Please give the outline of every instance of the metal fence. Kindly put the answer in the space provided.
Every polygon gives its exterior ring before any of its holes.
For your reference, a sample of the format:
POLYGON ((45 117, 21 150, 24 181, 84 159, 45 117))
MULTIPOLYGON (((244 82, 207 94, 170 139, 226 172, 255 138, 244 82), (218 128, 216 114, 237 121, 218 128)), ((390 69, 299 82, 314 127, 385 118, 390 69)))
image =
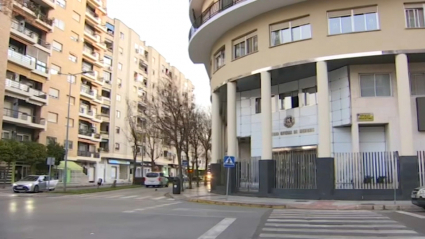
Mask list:
POLYGON ((418 154, 419 172, 419 176, 420 186, 425 186, 425 151, 418 151, 417 154, 418 154))
POLYGON ((260 157, 252 157, 254 158, 246 159, 241 159, 238 163, 236 172, 237 186, 239 189, 239 191, 246 192, 258 192, 259 188, 259 163, 260 157))
POLYGON ((275 175, 276 175, 275 187, 278 189, 316 189, 317 185, 316 172, 316 159, 317 155, 316 150, 306 150, 302 151, 284 151, 276 153, 273 153, 273 157, 276 161, 275 175))
POLYGON ((360 152, 356 153, 335 153, 335 189, 397 189, 399 184, 398 165, 398 152, 360 152))

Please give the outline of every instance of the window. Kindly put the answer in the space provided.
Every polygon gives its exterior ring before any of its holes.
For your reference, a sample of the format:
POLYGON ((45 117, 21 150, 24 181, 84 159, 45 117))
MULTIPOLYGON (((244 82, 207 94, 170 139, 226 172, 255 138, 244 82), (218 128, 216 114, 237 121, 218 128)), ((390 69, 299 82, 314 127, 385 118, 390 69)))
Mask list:
POLYGON ((11 132, 7 131, 2 131, 1 138, 2 139, 11 139, 11 132))
POLYGON ((120 62, 118 65, 118 69, 121 70, 122 70, 122 66, 123 66, 120 62))
POLYGON ((317 105, 317 88, 316 86, 314 87, 306 88, 302 90, 304 97, 304 105, 306 106, 317 105))
POLYGON ((55 0, 56 4, 63 8, 66 8, 66 0, 56 0, 56 2, 55 0))
POLYGON ((112 59, 110 57, 106 56, 104 56, 104 61, 103 61, 105 65, 110 66, 112 66, 112 59))
POLYGON ((123 52, 123 48, 121 47, 119 47, 119 52, 122 56, 123 52))
MULTIPOLYGON (((69 119, 69 126, 70 128, 74 127, 74 119, 70 118, 69 119)), ((65 116, 65 128, 67 125, 67 119, 65 116)))
POLYGON ((55 137, 51 137, 47 136, 46 139, 47 144, 52 144, 57 142, 57 138, 55 137))
POLYGON ((411 73, 410 75, 411 91, 411 95, 425 95, 425 73, 411 73))
POLYGON ((79 40, 79 35, 76 33, 72 31, 71 34, 71 38, 70 36, 71 40, 72 40, 76 42, 80 41, 79 40))
POLYGON ((122 80, 121 79, 117 79, 117 83, 119 89, 120 88, 122 87, 122 80))
POLYGON ((391 96, 391 78, 389 74, 360 74, 360 79, 361 97, 387 97, 391 96))
POLYGON ((138 59, 139 58, 134 57, 134 63, 136 63, 137 65, 138 59))
POLYGON ((258 39, 257 34, 258 33, 254 32, 245 36, 234 41, 233 42, 233 58, 235 59, 254 53, 258 51, 258 39))
POLYGON ((50 73, 54 75, 60 73, 61 71, 61 67, 54 64, 51 64, 50 71, 50 73))
POLYGON ((120 111, 118 109, 116 112, 116 117, 119 118, 120 118, 120 111))
POLYGON ((52 44, 53 51, 54 50, 58 52, 62 52, 63 48, 63 45, 60 43, 56 41, 53 41, 52 44))
POLYGON ((329 32, 330 35, 342 34, 354 32, 360 32, 378 30, 380 29, 378 15, 377 10, 377 6, 369 6, 371 7, 358 8, 350 10, 344 10, 328 12, 328 16, 329 32))
POLYGON ((75 105, 75 97, 67 95, 67 97, 69 97, 70 106, 71 105, 75 105))
POLYGON ((116 100, 119 101, 121 101, 121 97, 118 93, 116 96, 116 100))
POLYGON ((58 19, 54 19, 54 26, 62 30, 64 30, 65 26, 65 24, 62 20, 58 19))
POLYGON ((120 127, 116 127, 116 133, 119 134, 120 132, 120 127))
POLYGON ((405 6, 406 24, 407 28, 424 28, 425 26, 425 13, 424 11, 425 7, 425 3, 415 3, 413 4, 405 4, 405 6))
POLYGON ((124 39, 124 33, 122 32, 120 32, 120 38, 123 39, 124 39))
MULTIPOLYGON (((69 140, 68 141, 68 149, 72 149, 73 147, 73 141, 69 140)), ((65 148, 67 144, 67 140, 64 140, 64 146, 65 148)))
POLYGON ((288 92, 279 94, 280 108, 281 110, 285 110, 299 107, 299 92, 297 91, 291 91, 293 92, 288 92))
POLYGON ((120 148, 120 144, 119 143, 115 143, 115 150, 119 150, 120 148))
POLYGON ((48 122, 57 123, 58 121, 58 115, 57 113, 49 112, 48 113, 48 122))
POLYGON ((72 16, 72 17, 75 21, 80 22, 80 18, 81 18, 80 14, 76 13, 78 12, 73 11, 72 16))
POLYGON ((69 58, 68 59, 73 62, 76 63, 77 61, 77 57, 75 55, 71 54, 69 54, 69 58))
POLYGON ((53 98, 58 99, 59 97, 59 91, 58 89, 50 88, 49 89, 49 96, 53 98))
POLYGON ((270 26, 271 38, 270 36, 271 42, 271 46, 276 46, 287 43, 301 40, 310 39, 312 38, 311 27, 310 21, 309 17, 305 17, 301 18, 274 24, 270 26))
POLYGON ((218 51, 219 52, 214 55, 214 63, 215 61, 214 67, 215 71, 219 70, 220 68, 224 66, 225 62, 225 48, 222 48, 222 49, 218 51))
POLYGON ((261 113, 261 98, 256 98, 255 101, 255 112, 256 114, 261 113))

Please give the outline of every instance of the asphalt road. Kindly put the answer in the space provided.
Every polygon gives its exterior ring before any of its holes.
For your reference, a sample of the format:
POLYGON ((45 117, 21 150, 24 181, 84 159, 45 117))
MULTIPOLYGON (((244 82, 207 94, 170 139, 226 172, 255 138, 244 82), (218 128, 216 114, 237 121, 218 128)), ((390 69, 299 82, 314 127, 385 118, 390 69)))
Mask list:
POLYGON ((80 195, 64 195, 51 193, 29 194, 13 194, 5 192, 0 192, 0 239, 118 239, 239 239, 274 238, 303 239, 333 239, 337 238, 352 239, 392 238, 409 239, 425 239, 425 212, 382 212, 360 211, 324 211, 302 210, 278 210, 198 204, 175 200, 163 195, 171 189, 151 189, 141 188, 80 195))

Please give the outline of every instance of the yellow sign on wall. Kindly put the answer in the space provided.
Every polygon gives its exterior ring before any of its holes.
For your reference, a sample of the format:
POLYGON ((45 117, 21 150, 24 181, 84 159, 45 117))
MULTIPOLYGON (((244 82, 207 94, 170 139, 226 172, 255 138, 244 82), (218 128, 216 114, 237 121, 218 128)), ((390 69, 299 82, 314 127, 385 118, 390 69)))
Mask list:
POLYGON ((357 114, 357 121, 360 122, 369 122, 374 121, 374 117, 373 113, 361 113, 357 114))

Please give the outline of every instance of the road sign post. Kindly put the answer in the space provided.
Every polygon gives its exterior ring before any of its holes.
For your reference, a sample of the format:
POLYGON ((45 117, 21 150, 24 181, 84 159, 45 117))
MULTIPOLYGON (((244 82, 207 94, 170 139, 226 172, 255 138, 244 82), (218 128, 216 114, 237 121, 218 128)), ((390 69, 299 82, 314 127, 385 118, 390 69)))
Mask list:
POLYGON ((230 184, 230 168, 234 168, 235 166, 235 157, 233 156, 225 156, 223 161, 223 165, 226 169, 227 167, 227 175, 226 196, 226 200, 228 199, 230 184))
POLYGON ((55 158, 53 157, 48 157, 47 160, 46 164, 49 166, 48 179, 47 185, 47 189, 48 193, 50 189, 51 171, 52 164, 53 166, 55 163, 55 158))

